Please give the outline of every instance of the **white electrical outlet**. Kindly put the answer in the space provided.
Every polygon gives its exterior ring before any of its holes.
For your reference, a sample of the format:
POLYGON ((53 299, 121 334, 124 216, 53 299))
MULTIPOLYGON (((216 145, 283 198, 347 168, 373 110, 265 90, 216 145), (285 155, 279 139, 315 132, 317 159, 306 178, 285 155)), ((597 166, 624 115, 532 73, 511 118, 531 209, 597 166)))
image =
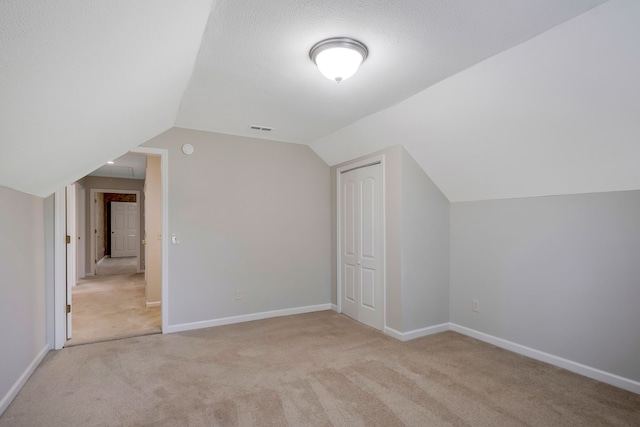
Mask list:
POLYGON ((472 302, 472 311, 477 312, 479 312, 479 300, 475 299, 473 299, 472 302))
POLYGON ((244 293, 244 292, 245 291, 237 289, 239 290, 236 290, 236 295, 235 299, 238 300, 239 300, 243 299, 244 293))

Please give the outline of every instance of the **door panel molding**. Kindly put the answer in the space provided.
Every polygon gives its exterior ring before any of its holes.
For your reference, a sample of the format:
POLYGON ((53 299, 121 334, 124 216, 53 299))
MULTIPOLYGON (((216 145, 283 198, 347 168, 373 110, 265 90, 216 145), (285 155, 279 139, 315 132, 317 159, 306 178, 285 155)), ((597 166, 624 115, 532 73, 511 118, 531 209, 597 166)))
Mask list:
POLYGON ((111 219, 111 258, 120 257, 139 256, 139 243, 141 234, 140 231, 140 215, 138 203, 128 202, 118 202, 110 201, 111 219))

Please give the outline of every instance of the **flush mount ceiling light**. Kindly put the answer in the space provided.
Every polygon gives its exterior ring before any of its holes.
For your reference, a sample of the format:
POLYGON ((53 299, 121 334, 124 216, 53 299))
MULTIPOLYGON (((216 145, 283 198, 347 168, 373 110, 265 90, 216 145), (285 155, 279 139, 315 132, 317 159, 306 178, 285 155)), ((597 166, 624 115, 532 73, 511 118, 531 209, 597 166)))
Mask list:
POLYGON ((326 77, 339 83, 355 74, 359 67, 366 59, 368 55, 368 48, 362 43, 353 39, 340 37, 327 39, 319 42, 312 47, 309 53, 309 57, 318 67, 321 73, 326 77))

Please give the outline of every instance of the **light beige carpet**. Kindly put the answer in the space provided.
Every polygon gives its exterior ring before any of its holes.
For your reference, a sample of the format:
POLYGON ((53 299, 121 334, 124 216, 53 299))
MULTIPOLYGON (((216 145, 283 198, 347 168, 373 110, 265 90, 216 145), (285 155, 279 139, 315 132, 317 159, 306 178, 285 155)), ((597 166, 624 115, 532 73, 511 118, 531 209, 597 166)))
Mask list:
POLYGON ((63 349, 48 355, 0 420, 0 426, 307 426, 594 426, 640 426, 640 396, 598 382, 518 355, 452 332, 447 332, 402 343, 334 312, 318 312, 174 334, 148 336, 63 349))
POLYGON ((127 337, 157 333, 161 333, 161 314, 160 307, 146 307, 145 294, 144 273, 137 274, 117 274, 89 277, 81 280, 72 290, 72 338, 67 342, 67 346, 75 345, 127 337))
POLYGON ((104 275, 123 274, 132 274, 137 272, 137 257, 118 257, 114 258, 106 257, 99 261, 96 267, 96 275, 100 276, 104 275))

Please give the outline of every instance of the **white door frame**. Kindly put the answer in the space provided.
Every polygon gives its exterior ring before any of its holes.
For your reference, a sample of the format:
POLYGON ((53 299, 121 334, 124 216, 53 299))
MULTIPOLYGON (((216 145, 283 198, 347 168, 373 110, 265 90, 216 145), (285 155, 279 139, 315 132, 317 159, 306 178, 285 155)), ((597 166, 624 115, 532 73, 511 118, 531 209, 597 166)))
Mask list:
MULTIPOLYGON (((65 235, 66 243, 66 303, 72 308, 72 289, 77 283, 77 208, 77 200, 76 183, 68 185, 65 189, 66 197, 66 231, 65 235)), ((71 310, 67 310, 66 317, 66 339, 72 338, 72 314, 71 310)))
POLYGON ((341 302, 342 290, 341 263, 341 253, 342 253, 340 233, 341 227, 341 192, 340 177, 342 172, 356 168, 364 167, 373 163, 380 162, 382 169, 382 235, 383 267, 384 271, 383 278, 383 331, 387 330, 386 289, 386 278, 387 274, 386 255, 386 208, 385 204, 386 196, 386 177, 385 154, 368 157, 354 162, 342 165, 336 169, 336 195, 337 199, 336 208, 336 231, 337 253, 336 273, 337 279, 337 291, 336 295, 337 299, 337 312, 342 314, 342 306, 341 302))
MULTIPOLYGON (((54 203, 54 296, 53 300, 54 326, 54 349, 62 349, 66 342, 66 254, 66 234, 65 189, 63 188, 55 192, 54 203)), ((137 147, 130 152, 142 154, 160 156, 161 160, 162 208, 162 235, 168 237, 168 149, 137 147)), ((167 238, 162 238, 162 278, 161 301, 162 333, 166 333, 168 329, 168 251, 169 247, 167 238)))
POLYGON ((65 187, 55 192, 54 197, 54 296, 53 300, 54 326, 54 349, 62 349, 66 341, 66 212, 65 187))

